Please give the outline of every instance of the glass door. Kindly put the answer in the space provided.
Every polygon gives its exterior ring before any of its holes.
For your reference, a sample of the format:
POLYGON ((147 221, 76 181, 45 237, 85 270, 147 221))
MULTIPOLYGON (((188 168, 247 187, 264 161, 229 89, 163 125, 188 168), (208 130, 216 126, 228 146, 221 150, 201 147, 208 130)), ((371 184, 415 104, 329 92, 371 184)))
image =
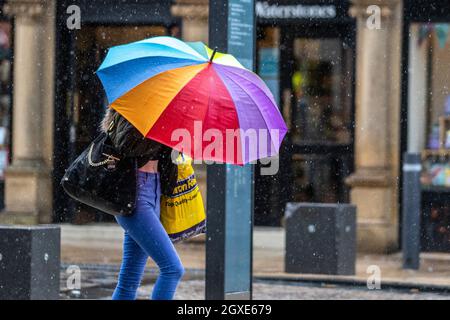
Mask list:
POLYGON ((341 24, 313 25, 299 23, 295 25, 260 26, 258 30, 258 50, 257 71, 267 84, 278 101, 281 112, 288 126, 289 131, 280 149, 280 171, 274 176, 255 175, 255 225, 280 225, 286 203, 290 201, 299 202, 349 202, 348 190, 344 180, 353 170, 354 105, 353 101, 354 73, 354 36, 355 28, 353 24, 341 24))
POLYGON ((421 152, 422 158, 422 171, 421 175, 422 193, 421 242, 421 251, 428 252, 450 252, 450 126, 450 40, 447 35, 450 29, 450 23, 444 23, 414 22, 409 25, 409 38, 408 49, 409 53, 408 72, 408 120, 407 141, 408 151, 421 152))
POLYGON ((327 203, 348 201, 348 191, 344 181, 345 177, 350 174, 353 160, 353 96, 352 92, 353 78, 353 57, 351 48, 340 35, 315 37, 296 34, 290 40, 292 60, 290 67, 286 72, 287 78, 284 82, 282 105, 284 116, 290 128, 290 134, 289 138, 292 145, 291 160, 292 191, 290 200, 297 202, 318 202, 327 203))
MULTIPOLYGON (((84 27, 72 37, 71 58, 69 63, 70 77, 68 92, 68 102, 70 106, 68 114, 69 131, 70 141, 68 145, 68 154, 70 161, 74 160, 89 144, 99 132, 99 125, 107 106, 107 101, 101 84, 95 72, 102 62, 107 52, 110 47, 155 36, 169 34, 169 29, 163 26, 102 26, 93 25, 84 27)), ((65 213, 64 221, 69 221, 76 224, 82 224, 92 222, 102 222, 113 221, 113 216, 103 214, 92 208, 75 201, 69 200, 68 209, 65 213)))

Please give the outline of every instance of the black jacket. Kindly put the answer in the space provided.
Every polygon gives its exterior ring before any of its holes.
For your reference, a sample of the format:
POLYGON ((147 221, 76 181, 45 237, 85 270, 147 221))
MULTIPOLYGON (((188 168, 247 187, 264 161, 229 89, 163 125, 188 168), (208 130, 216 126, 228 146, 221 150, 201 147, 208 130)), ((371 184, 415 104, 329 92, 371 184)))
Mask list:
POLYGON ((150 160, 158 160, 158 170, 160 174, 161 188, 161 192, 166 195, 170 195, 176 186, 177 181, 178 169, 177 165, 172 162, 171 157, 172 149, 151 139, 146 138, 129 122, 122 116, 109 107, 101 123, 101 129, 108 133, 117 152, 124 157, 135 157, 137 160, 137 166, 138 168, 144 165, 150 160))

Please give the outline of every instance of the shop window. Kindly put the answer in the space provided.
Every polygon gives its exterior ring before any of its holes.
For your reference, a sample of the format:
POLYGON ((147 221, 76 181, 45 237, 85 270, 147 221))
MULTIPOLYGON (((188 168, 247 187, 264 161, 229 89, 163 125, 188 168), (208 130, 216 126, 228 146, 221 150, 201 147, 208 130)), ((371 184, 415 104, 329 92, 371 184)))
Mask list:
POLYGON ((293 110, 293 121, 292 134, 294 143, 308 142, 349 144, 351 137, 350 127, 351 117, 351 110, 344 101, 343 93, 344 85, 342 69, 342 41, 338 38, 323 38, 319 39, 301 38, 296 38, 293 43, 294 57, 294 72, 292 76, 292 88, 297 106, 293 110))
POLYGON ((448 200, 450 193, 450 35, 450 23, 414 23, 410 25, 409 44, 409 91, 408 95, 409 107, 408 121, 410 129, 408 133, 408 146, 410 150, 422 152, 422 170, 421 181, 423 190, 422 197, 423 201, 422 232, 422 251, 445 251, 450 252, 450 204, 448 200))
POLYGON ((10 142, 10 118, 12 101, 11 100, 11 59, 12 55, 11 50, 11 23, 8 21, 0 21, 0 208, 4 208, 4 172, 9 162, 10 142))
POLYGON ((280 161, 282 165, 278 174, 270 177, 256 176, 255 183, 255 224, 260 225, 277 225, 286 201, 323 203, 348 202, 348 189, 343 180, 351 173, 353 160, 353 73, 354 53, 351 32, 345 27, 339 26, 332 30, 322 30, 313 26, 299 24, 289 25, 260 25, 258 29, 257 58, 257 71, 273 93, 289 130, 280 149, 280 161))
POLYGON ((353 53, 348 48, 342 38, 337 36, 323 37, 309 37, 297 35, 292 40, 292 71, 288 88, 291 93, 291 99, 284 99, 284 106, 288 100, 291 106, 290 117, 287 121, 291 124, 290 132, 294 150, 292 157, 293 191, 292 200, 298 202, 324 202, 331 203, 348 201, 348 193, 343 181, 350 171, 352 153, 351 149, 352 139, 352 121, 353 113, 351 95, 351 76, 352 72, 349 56, 353 53))
MULTIPOLYGON (((267 26, 259 25, 257 32, 257 53, 256 58, 257 72, 271 91, 278 105, 280 105, 280 27, 274 26, 267 26)), ((279 188, 280 180, 278 175, 268 177, 260 175, 257 166, 255 177, 255 225, 278 225, 279 221, 280 203, 280 195, 279 188)))
POLYGON ((279 105, 279 68, 280 52, 279 54, 280 29, 276 27, 261 27, 258 33, 258 62, 257 73, 264 81, 271 91, 278 105, 279 105))

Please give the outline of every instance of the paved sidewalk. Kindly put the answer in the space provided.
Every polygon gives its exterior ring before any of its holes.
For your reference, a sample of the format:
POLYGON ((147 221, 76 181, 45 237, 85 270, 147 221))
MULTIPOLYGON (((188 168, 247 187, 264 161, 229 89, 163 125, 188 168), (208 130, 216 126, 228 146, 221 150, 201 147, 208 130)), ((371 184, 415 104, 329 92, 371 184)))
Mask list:
MULTIPOLYGON (((401 253, 386 255, 358 255, 355 276, 329 276, 321 275, 289 274, 284 272, 284 228, 256 227, 254 234, 254 275, 259 278, 275 279, 318 280, 335 283, 355 283, 365 284, 369 275, 366 272, 369 265, 376 265, 380 267, 382 279, 382 284, 398 284, 402 285, 450 288, 450 254, 421 254, 421 268, 417 271, 401 269, 401 253)), ((120 264, 122 249, 121 249, 123 233, 120 227, 115 224, 97 224, 77 226, 63 224, 62 229, 62 262, 69 264, 120 264)), ((205 261, 205 253, 204 238, 175 245, 186 269, 204 269, 205 261)), ((154 263, 149 259, 148 266, 155 267, 154 263)))
MULTIPOLYGON (((280 283, 271 283, 256 281, 253 285, 253 299, 256 300, 450 300, 450 295, 444 294, 414 291, 382 290, 370 290, 359 287, 324 285, 311 286, 299 285, 288 285, 280 283)), ((205 282, 201 280, 183 280, 178 287, 174 298, 178 300, 205 300, 204 288, 205 282)), ((148 299, 154 284, 141 286, 138 291, 138 299, 148 299)))

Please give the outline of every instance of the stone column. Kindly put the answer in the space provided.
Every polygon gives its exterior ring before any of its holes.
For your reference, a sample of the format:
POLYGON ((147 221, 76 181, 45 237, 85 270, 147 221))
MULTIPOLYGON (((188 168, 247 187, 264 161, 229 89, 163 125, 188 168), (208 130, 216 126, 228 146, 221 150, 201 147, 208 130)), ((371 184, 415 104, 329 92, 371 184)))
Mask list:
POLYGON ((393 251, 398 248, 398 189, 400 130, 400 121, 399 117, 401 89, 401 46, 402 4, 401 0, 352 0, 351 15, 357 19, 356 86, 355 168, 355 172, 346 180, 351 187, 351 200, 357 207, 358 219, 358 247, 359 251, 384 253, 393 251), (381 21, 380 29, 374 29, 370 23, 377 13, 367 9, 373 5, 377 6, 369 9, 379 9, 381 21))
POLYGON ((47 118, 49 113, 49 94, 53 99, 52 82, 52 67, 49 71, 47 57, 53 36, 48 28, 48 19, 52 17, 53 2, 45 0, 9 0, 4 7, 4 12, 14 18, 14 76, 12 142, 12 163, 5 173, 5 199, 6 211, 0 214, 0 223, 34 224, 51 222, 52 212, 52 196, 50 160, 46 152, 51 141, 45 140, 48 125, 53 125, 47 118))

